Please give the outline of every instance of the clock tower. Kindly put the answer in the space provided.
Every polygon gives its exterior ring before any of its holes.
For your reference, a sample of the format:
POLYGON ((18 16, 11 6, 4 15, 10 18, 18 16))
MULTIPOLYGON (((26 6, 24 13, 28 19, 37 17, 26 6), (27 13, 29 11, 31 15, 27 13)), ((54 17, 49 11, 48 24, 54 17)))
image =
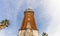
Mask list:
POLYGON ((19 28, 18 36, 39 36, 39 34, 38 30, 36 26, 36 24, 34 16, 34 11, 31 9, 29 8, 24 11, 24 16, 22 24, 20 30, 19 28))

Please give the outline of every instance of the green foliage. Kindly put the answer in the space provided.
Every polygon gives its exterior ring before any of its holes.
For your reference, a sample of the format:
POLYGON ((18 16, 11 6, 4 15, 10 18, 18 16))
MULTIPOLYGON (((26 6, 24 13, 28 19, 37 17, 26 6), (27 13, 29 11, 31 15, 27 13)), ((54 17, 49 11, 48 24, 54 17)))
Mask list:
POLYGON ((4 20, 2 20, 1 24, 5 23, 4 22, 4 20))
POLYGON ((5 24, 8 28, 9 24, 9 20, 6 19, 5 22, 5 24))
POLYGON ((7 27, 8 27, 10 23, 9 24, 9 20, 5 19, 6 20, 2 20, 1 23, 1 24, 6 26, 7 27))
POLYGON ((42 36, 48 36, 48 34, 44 32, 43 32, 42 36))

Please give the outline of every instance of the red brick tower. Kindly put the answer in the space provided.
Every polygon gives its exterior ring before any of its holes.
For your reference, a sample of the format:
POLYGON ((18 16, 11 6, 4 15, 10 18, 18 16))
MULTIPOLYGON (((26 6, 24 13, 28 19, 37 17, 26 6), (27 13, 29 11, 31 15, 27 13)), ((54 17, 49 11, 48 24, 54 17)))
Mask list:
POLYGON ((24 13, 24 17, 21 28, 20 28, 18 36, 38 36, 38 29, 37 29, 34 17, 34 11, 31 9, 29 8, 25 10, 24 13))

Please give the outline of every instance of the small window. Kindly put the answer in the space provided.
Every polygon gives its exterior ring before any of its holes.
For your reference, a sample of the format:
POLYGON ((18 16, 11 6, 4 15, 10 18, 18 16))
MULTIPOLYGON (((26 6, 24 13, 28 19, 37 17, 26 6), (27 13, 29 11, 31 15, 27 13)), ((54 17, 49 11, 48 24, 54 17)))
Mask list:
POLYGON ((30 14, 32 13, 27 13, 30 14))
POLYGON ((27 19, 30 20, 30 18, 27 19))
POLYGON ((30 23, 31 22, 27 22, 28 26, 30 23))
POLYGON ((28 16, 30 16, 29 14, 28 16))

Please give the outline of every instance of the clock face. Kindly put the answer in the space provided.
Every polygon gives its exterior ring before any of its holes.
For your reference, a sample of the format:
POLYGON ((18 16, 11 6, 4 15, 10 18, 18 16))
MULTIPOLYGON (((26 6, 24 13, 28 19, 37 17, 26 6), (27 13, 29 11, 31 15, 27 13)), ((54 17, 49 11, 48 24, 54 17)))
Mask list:
POLYGON ((25 31, 30 32, 31 32, 31 29, 28 29, 25 31))
POLYGON ((32 35, 32 30, 30 29, 26 29, 25 34, 25 36, 32 36, 33 34, 32 35))

